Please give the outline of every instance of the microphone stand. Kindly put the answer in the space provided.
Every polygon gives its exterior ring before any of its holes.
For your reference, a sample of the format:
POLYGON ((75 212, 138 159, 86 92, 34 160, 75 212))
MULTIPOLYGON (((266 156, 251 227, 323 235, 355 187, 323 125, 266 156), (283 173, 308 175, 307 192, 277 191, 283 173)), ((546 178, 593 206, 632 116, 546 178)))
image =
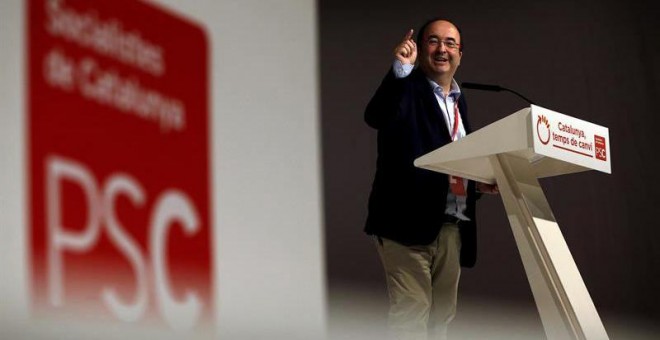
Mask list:
POLYGON ((527 102, 532 105, 536 105, 534 102, 521 94, 511 89, 497 85, 483 84, 473 83, 467 82, 463 82, 461 85, 462 88, 489 91, 498 92, 503 91, 513 93, 527 102))

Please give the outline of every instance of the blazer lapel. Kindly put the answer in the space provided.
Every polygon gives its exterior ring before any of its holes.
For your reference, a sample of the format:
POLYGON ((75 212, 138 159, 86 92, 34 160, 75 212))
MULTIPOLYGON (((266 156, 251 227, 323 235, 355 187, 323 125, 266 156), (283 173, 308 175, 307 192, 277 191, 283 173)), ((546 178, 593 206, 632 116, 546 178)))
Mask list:
POLYGON ((461 93, 460 97, 459 98, 459 112, 461 116, 461 120, 466 133, 466 135, 471 133, 472 131, 471 127, 467 118, 467 107, 466 102, 464 96, 465 95, 461 93))
POLYGON ((416 85, 418 88, 419 92, 423 94, 423 99, 425 107, 432 108, 432 112, 428 114, 429 118, 432 118, 431 122, 435 122, 440 128, 440 138, 448 142, 451 140, 450 133, 441 109, 435 96, 428 80, 420 70, 416 69, 417 72, 416 77, 416 85))

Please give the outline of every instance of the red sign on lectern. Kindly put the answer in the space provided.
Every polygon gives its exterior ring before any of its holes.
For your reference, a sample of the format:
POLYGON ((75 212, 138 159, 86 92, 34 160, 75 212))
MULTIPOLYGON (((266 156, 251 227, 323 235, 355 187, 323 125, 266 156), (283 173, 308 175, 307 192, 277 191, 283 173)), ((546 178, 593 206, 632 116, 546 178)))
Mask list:
POLYGON ((97 1, 73 0, 30 0, 28 10, 28 90, 29 200, 31 291, 33 309, 37 314, 50 313, 78 315, 103 320, 118 320, 163 325, 178 329, 195 328, 208 322, 213 311, 212 295, 211 235, 208 130, 208 44, 202 27, 173 13, 145 2, 127 0, 97 1))

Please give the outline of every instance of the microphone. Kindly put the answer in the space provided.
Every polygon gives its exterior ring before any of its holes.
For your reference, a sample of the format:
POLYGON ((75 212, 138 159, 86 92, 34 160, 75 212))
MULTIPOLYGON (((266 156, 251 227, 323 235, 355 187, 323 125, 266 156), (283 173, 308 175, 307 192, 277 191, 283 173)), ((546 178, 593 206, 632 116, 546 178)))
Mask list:
POLYGON ((461 85, 462 88, 479 90, 497 92, 503 91, 510 92, 516 95, 524 100, 530 104, 535 105, 535 103, 521 94, 515 91, 498 85, 484 84, 465 82, 464 81, 461 85))

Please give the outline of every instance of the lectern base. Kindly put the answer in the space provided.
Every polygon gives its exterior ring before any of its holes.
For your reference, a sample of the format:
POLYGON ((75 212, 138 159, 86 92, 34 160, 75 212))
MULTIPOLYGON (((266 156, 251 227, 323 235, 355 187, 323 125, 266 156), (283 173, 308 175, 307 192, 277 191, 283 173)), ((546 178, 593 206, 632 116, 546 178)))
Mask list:
POLYGON ((490 156, 490 160, 511 226, 545 331, 548 339, 609 339, 607 334, 550 208, 531 163, 526 159, 504 154, 490 156))

